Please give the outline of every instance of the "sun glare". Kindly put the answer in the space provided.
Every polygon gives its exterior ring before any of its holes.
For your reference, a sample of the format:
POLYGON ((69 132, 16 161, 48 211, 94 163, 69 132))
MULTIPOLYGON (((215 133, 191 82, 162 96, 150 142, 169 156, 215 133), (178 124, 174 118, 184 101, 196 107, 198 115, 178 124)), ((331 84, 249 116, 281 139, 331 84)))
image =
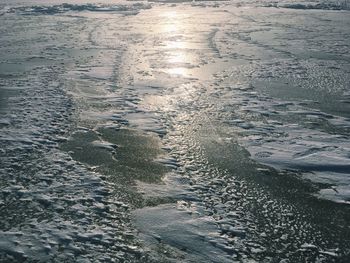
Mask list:
POLYGON ((167 67, 165 71, 172 75, 184 75, 188 74, 188 69, 181 65, 187 64, 189 59, 188 54, 183 50, 188 48, 188 43, 183 40, 183 34, 186 29, 183 20, 183 15, 175 11, 170 11, 161 14, 162 21, 160 31, 166 35, 166 41, 164 41, 164 48, 167 54, 166 59, 167 67))

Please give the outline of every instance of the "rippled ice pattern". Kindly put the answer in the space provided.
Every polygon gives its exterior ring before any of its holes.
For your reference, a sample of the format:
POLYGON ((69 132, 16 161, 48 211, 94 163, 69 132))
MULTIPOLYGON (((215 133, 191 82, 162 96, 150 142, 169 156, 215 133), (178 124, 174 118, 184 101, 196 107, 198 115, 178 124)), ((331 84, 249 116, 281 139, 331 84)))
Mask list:
POLYGON ((348 262, 350 258, 349 226, 350 180, 350 110, 349 1, 341 1, 125 1, 24 1, 0 0, 0 262, 348 262))

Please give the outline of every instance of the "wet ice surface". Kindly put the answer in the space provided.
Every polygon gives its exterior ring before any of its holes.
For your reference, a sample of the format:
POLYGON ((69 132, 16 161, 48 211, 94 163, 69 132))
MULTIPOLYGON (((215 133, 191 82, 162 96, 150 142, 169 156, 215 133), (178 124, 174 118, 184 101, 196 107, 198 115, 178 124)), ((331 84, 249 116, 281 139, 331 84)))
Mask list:
POLYGON ((241 2, 204 2, 167 4, 126 2, 94 4, 76 1, 69 5, 54 1, 43 5, 34 1, 12 4, 2 1, 0 15, 0 82, 0 136, 1 148, 0 211, 0 261, 9 262, 109 262, 255 262, 318 262, 347 261, 349 257, 349 167, 349 19, 346 2, 290 2, 275 4, 255 1, 241 2))
MULTIPOLYGON (((69 154, 59 149, 59 144, 67 141, 69 132, 74 131, 75 107, 71 97, 67 96, 64 75, 67 71, 72 70, 96 52, 89 40, 89 31, 84 31, 86 24, 79 24, 82 20, 78 18, 27 16, 3 16, 1 23, 1 132, 1 219, 0 262, 82 262, 107 262, 111 260, 133 260, 142 258, 141 250, 133 239, 134 233, 130 227, 130 221, 126 212, 130 207, 112 193, 116 189, 88 167, 72 159, 69 154), (60 33, 68 24, 71 30, 68 34, 60 33)), ((94 142, 95 148, 114 148, 110 143, 94 142)), ((96 25, 91 21, 91 28, 96 25)))

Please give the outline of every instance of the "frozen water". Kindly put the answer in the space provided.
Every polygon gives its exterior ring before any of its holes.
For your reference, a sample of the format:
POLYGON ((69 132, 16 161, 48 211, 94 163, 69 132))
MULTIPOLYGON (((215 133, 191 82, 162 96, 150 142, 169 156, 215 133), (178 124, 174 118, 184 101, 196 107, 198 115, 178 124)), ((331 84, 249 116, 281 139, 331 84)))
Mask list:
POLYGON ((215 225, 209 221, 213 220, 209 217, 201 217, 196 214, 190 203, 182 201, 174 205, 161 205, 156 207, 137 210, 136 215, 136 223, 142 234, 145 234, 150 244, 155 243, 154 246, 164 243, 164 249, 168 251, 169 260, 187 262, 201 261, 204 262, 232 262, 232 258, 235 253, 234 249, 224 241, 218 242, 217 234, 215 225))
POLYGON ((349 10, 347 1, 283 1, 278 3, 263 1, 197 2, 175 1, 136 2, 132 1, 72 1, 68 4, 58 1, 10 1, 0 0, 0 158, 0 261, 9 262, 254 262, 336 262, 349 260, 350 244, 348 238, 350 188, 349 143, 350 112, 349 93, 349 10))

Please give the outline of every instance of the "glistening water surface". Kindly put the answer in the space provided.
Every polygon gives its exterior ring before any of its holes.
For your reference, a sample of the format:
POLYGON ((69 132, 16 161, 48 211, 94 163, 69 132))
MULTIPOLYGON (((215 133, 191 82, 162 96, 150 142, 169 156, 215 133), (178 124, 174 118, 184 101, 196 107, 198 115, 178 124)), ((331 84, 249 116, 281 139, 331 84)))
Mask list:
POLYGON ((348 262, 350 247, 350 184, 349 147, 350 63, 349 51, 350 19, 347 2, 289 2, 273 3, 253 1, 170 3, 106 1, 102 3, 76 1, 71 3, 25 1, 13 3, 0 1, 0 140, 1 144, 0 193, 0 262, 348 262))

